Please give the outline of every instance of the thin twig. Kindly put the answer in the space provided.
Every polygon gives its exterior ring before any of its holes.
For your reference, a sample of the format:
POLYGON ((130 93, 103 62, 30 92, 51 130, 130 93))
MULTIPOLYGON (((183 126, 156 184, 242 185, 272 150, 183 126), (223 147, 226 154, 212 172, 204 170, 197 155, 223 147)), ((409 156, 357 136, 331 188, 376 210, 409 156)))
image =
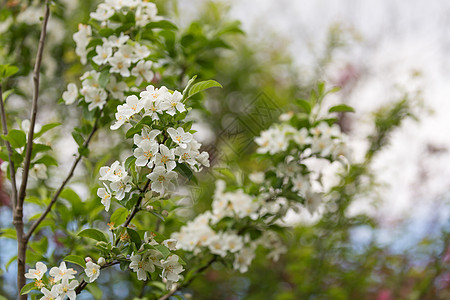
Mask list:
MULTIPOLYGON (((15 171, 14 162, 13 164, 12 158, 13 152, 10 143, 7 141, 5 141, 8 152, 8 158, 9 162, 10 174, 12 189, 12 203, 13 213, 15 210, 17 199, 17 189, 15 171)), ((0 82, 0 98, 1 112, 2 122, 3 132, 5 136, 8 135, 8 131, 6 119, 6 112, 3 101, 2 90, 2 86, 0 82)))
MULTIPOLYGON (((27 241, 24 237, 23 210, 23 204, 25 197, 29 171, 31 161, 35 124, 38 105, 39 91, 39 86, 40 70, 48 22, 50 11, 48 0, 46 0, 44 5, 45 7, 44 17, 42 27, 33 74, 34 88, 31 112, 30 125, 23 168, 22 182, 17 197, 16 206, 14 212, 14 218, 13 223, 16 229, 17 242, 18 246, 17 257, 17 281, 18 295, 25 284, 26 282, 24 275, 25 273, 25 265, 26 257, 27 241)), ((27 300, 27 295, 19 295, 20 300, 27 300)))
MULTIPOLYGON (((138 200, 132 211, 128 216, 124 224, 123 223, 123 227, 127 227, 136 214, 140 209, 141 208, 139 208, 143 198, 144 198, 144 195, 141 195, 138 200)), ((150 184, 150 179, 148 179, 144 187, 141 191, 141 193, 144 193, 148 188, 150 184)))
POLYGON ((47 26, 49 15, 50 10, 49 9, 48 0, 45 0, 45 12, 43 24, 39 42, 39 44, 33 73, 34 89, 32 103, 30 122, 30 125, 28 133, 28 138, 26 148, 26 153, 24 161, 22 180, 18 196, 18 204, 20 205, 23 201, 25 197, 28 178, 31 160, 33 144, 33 140, 38 106, 39 91, 40 71, 45 41, 47 26))
MULTIPOLYGON (((76 294, 82 293, 81 292, 88 284, 88 282, 87 282, 83 279, 75 289, 76 294)), ((120 263, 120 261, 114 261, 109 263, 108 263, 100 267, 100 269, 104 269, 114 265, 116 265, 120 263)))
MULTIPOLYGON (((33 233, 39 225, 45 218, 50 211, 51 211, 52 207, 56 201, 66 185, 73 176, 75 170, 78 164, 81 160, 83 156, 79 153, 76 159, 75 159, 69 172, 65 179, 60 186, 52 198, 51 202, 48 205, 46 209, 39 218, 35 221, 26 235, 24 240, 28 241, 31 237, 33 233)), ((93 136, 98 129, 98 123, 103 111, 104 110, 100 110, 100 116, 96 120, 94 125, 88 137, 82 146, 86 148, 89 144, 93 136)))
POLYGON ((182 288, 189 286, 196 277, 196 276, 200 274, 211 266, 218 258, 218 256, 216 255, 210 260, 209 260, 207 264, 197 270, 195 273, 188 281, 181 284, 177 286, 168 293, 159 298, 158 300, 166 300, 168 299, 178 291, 182 288))

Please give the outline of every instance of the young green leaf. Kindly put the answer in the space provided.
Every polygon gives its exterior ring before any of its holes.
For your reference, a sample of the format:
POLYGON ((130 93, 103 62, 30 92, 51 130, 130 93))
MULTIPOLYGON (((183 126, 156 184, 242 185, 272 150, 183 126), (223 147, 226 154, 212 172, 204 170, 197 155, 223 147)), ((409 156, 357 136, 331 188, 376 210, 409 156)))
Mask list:
POLYGON ((20 294, 21 295, 25 295, 32 291, 33 290, 37 289, 36 285, 35 287, 35 282, 30 282, 32 283, 27 284, 21 289, 20 294))
POLYGON ((156 28, 168 30, 177 30, 177 26, 171 22, 166 20, 160 20, 162 21, 151 22, 145 26, 145 29, 154 29, 156 28))
POLYGON ((154 245, 153 247, 157 250, 163 255, 164 259, 166 259, 169 254, 170 256, 170 250, 166 247, 163 245, 154 245))
POLYGON ((6 78, 13 76, 13 75, 19 71, 19 69, 17 66, 9 65, 0 65, 0 80, 6 78))
POLYGON ((52 157, 48 155, 44 155, 44 156, 40 158, 33 163, 37 164, 39 164, 38 163, 46 165, 47 167, 50 166, 58 166, 58 163, 55 158, 52 157))
POLYGON ((26 142, 26 136, 24 132, 20 130, 14 129, 10 131, 7 136, 3 135, 1 135, 2 138, 10 143, 13 148, 19 148, 25 146, 26 142))
POLYGON ((103 232, 100 231, 96 229, 86 229, 77 234, 79 235, 77 236, 90 238, 99 241, 108 242, 103 232))
POLYGON ((311 106, 309 102, 303 99, 298 99, 294 101, 302 110, 308 114, 311 112, 311 106))
POLYGON ((44 125, 39 132, 34 135, 34 138, 37 138, 41 136, 46 132, 56 127, 61 125, 61 123, 50 123, 45 125, 44 125))
POLYGON ((347 105, 343 104, 335 106, 334 106, 329 109, 329 112, 355 112, 355 110, 351 107, 347 105))
POLYGON ((86 264, 84 259, 82 257, 74 255, 71 255, 67 256, 63 259, 64 261, 73 263, 78 265, 84 268, 86 268, 86 264))
POLYGON ((110 222, 116 225, 117 226, 123 224, 126 220, 128 214, 128 210, 126 208, 122 207, 118 209, 111 215, 110 222))
POLYGON ((188 93, 188 97, 185 99, 187 99, 198 93, 210 88, 217 87, 223 88, 221 87, 223 86, 219 83, 213 80, 208 80, 206 81, 198 82, 191 87, 188 93))

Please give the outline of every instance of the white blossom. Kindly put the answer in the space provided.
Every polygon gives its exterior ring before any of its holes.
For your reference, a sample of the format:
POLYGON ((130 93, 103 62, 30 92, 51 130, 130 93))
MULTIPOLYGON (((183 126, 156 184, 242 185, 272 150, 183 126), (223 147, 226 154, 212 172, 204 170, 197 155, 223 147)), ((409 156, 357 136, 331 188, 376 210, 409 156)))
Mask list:
POLYGON ((146 176, 151 180, 151 190, 152 190, 159 193, 163 195, 167 192, 171 192, 175 191, 175 184, 171 181, 177 178, 177 174, 173 171, 166 171, 166 169, 162 166, 156 166, 153 171, 153 172, 146 176))
POLYGON ((61 300, 61 298, 58 291, 59 287, 56 285, 54 285, 50 291, 44 287, 39 291, 45 295, 40 299, 43 300, 61 300))
POLYGON ((56 289, 61 299, 64 299, 66 295, 70 300, 75 300, 76 298, 76 294, 75 289, 79 284, 80 283, 76 280, 72 280, 70 283, 67 278, 63 278, 62 283, 57 285, 56 287, 58 287, 56 289))
POLYGON ((136 81, 135 82, 137 86, 141 86, 139 85, 144 81, 149 82, 153 79, 154 75, 151 69, 152 63, 151 61, 139 61, 136 66, 132 69, 131 74, 136 77, 136 81))
POLYGON ((165 246, 170 250, 173 251, 177 250, 177 245, 176 247, 177 241, 176 239, 168 239, 166 240, 165 240, 161 243, 165 246))
POLYGON ((176 255, 170 255, 166 260, 162 260, 161 262, 163 269, 161 277, 173 282, 177 282, 180 278, 180 273, 184 271, 184 269, 180 263, 179 262, 179 257, 176 255))
POLYGON ((180 112, 182 112, 186 111, 184 104, 181 101, 183 97, 181 93, 177 91, 175 91, 172 95, 166 98, 161 104, 162 109, 168 114, 172 116, 176 114, 177 110, 180 112))
POLYGON ((67 105, 69 105, 75 102, 76 99, 77 101, 78 95, 78 91, 77 86, 73 83, 69 83, 67 87, 67 91, 65 91, 62 95, 62 97, 64 101, 67 105))
POLYGON ((99 277, 100 273, 100 266, 96 264, 91 261, 90 261, 86 263, 85 273, 88 277, 88 282, 91 283, 93 282, 99 277))
POLYGON ((100 3, 98 6, 96 11, 91 13, 90 12, 90 17, 96 20, 101 21, 105 21, 111 17, 113 14, 114 16, 114 10, 108 5, 104 3, 100 3))
POLYGON ((152 261, 147 258, 147 257, 139 255, 132 255, 130 258, 131 262, 129 266, 133 271, 137 273, 137 276, 138 280, 143 280, 143 281, 147 280, 147 275, 146 271, 151 273, 155 271, 155 267, 152 261))
POLYGON ((120 100, 124 98, 124 92, 128 91, 129 90, 128 86, 125 82, 121 81, 116 81, 118 80, 114 77, 116 76, 110 76, 110 79, 108 84, 106 87, 106 89, 110 92, 113 97, 120 100))
POLYGON ((159 145, 156 141, 148 139, 143 139, 139 144, 138 148, 135 149, 133 155, 137 158, 135 162, 136 166, 146 166, 150 168, 152 168, 156 158, 155 156, 157 153, 159 149, 159 145))
POLYGON ((102 199, 101 202, 105 207, 105 211, 109 211, 110 206, 111 202, 111 193, 108 187, 105 184, 105 188, 99 188, 97 191, 97 195, 102 199))
POLYGON ((110 70, 111 73, 120 73, 121 76, 125 77, 129 77, 130 73, 129 68, 131 64, 131 60, 127 58, 125 58, 121 52, 116 52, 112 58, 111 56, 108 60, 109 64, 112 66, 110 70))
POLYGON ((24 276, 29 279, 32 279, 41 280, 43 276, 47 271, 47 267, 44 263, 40 262, 37 262, 36 265, 36 269, 29 269, 28 272, 24 276))
POLYGON ((96 46, 96 52, 98 54, 91 59, 98 65, 106 64, 112 55, 113 50, 111 45, 107 43, 104 43, 106 44, 96 46))
POLYGON ((65 263, 66 262, 62 261, 59 267, 52 267, 49 272, 50 275, 54 277, 54 281, 57 282, 58 282, 64 278, 69 279, 73 279, 74 277, 75 279, 74 274, 78 273, 73 269, 71 268, 67 268, 65 263))
POLYGON ((165 166, 167 170, 167 171, 171 171, 176 167, 176 163, 174 160, 175 158, 174 153, 174 149, 170 149, 166 146, 164 144, 160 144, 162 145, 159 145, 159 150, 160 152, 155 155, 155 162, 156 166, 165 166))
POLYGON ((181 127, 180 127, 175 130, 174 128, 169 128, 167 131, 169 134, 172 140, 182 148, 184 149, 187 148, 187 144, 193 139, 193 137, 191 133, 185 133, 183 128, 181 127))

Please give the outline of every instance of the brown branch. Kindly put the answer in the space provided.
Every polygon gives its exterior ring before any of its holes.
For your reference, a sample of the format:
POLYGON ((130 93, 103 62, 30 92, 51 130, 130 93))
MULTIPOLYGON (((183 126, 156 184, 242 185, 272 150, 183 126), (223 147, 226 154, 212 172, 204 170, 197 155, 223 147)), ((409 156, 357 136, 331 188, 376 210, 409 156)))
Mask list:
MULTIPOLYGON (((5 141, 8 152, 8 158, 9 162, 10 174, 12 189, 12 208, 14 213, 16 205, 17 199, 17 189, 14 162, 13 164, 12 158, 13 152, 10 143, 7 141, 5 141)), ((1 112, 2 122, 3 132, 5 136, 8 135, 8 131, 6 119, 6 112, 3 101, 2 90, 2 86, 0 82, 0 100, 1 112)))
MULTIPOLYGON (((46 209, 39 218, 33 224, 30 228, 24 239, 27 243, 31 237, 33 233, 51 210, 53 205, 55 204, 59 196, 63 190, 66 185, 73 176, 75 170, 78 164, 81 160, 83 156, 79 153, 76 159, 75 159, 69 172, 65 179, 60 186, 52 198, 51 202, 48 205, 46 209)), ((102 113, 103 109, 100 112, 100 116, 96 119, 95 123, 88 137, 84 143, 82 147, 87 147, 89 144, 93 136, 98 129, 98 123, 102 113)))
MULTIPOLYGON (((30 126, 29 130, 23 169, 22 181, 19 192, 18 191, 16 206, 14 212, 14 218, 13 223, 16 229, 17 242, 18 246, 17 257, 17 282, 18 294, 20 294, 21 289, 25 286, 26 280, 24 276, 25 272, 26 253, 27 243, 24 238, 23 209, 23 204, 25 196, 28 177, 31 160, 34 131, 38 104, 40 70, 48 22, 50 11, 48 0, 46 0, 44 5, 45 9, 43 21, 36 58, 33 74, 34 86, 34 90, 32 102, 30 126)), ((27 300, 27 295, 19 295, 19 300, 27 300)))
MULTIPOLYGON (((140 209, 139 207, 144 197, 145 196, 141 195, 138 200, 132 211, 128 216, 126 220, 123 225, 123 227, 127 227, 136 214, 140 209)), ((150 184, 150 179, 148 179, 143 189, 139 190, 142 192, 140 193, 144 193, 148 188, 150 184)))

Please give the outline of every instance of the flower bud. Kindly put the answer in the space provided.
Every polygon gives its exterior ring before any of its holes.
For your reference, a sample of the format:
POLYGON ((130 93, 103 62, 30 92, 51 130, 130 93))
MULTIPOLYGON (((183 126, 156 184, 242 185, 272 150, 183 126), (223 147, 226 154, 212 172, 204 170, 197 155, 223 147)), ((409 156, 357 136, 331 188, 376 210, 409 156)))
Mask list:
POLYGON ((149 205, 147 205, 146 208, 147 211, 150 211, 154 209, 153 206, 149 205))
POLYGON ((85 260, 85 262, 92 262, 92 258, 90 257, 86 257, 85 260))
POLYGON ((98 265, 103 266, 106 262, 105 258, 101 257, 100 257, 97 262, 98 265))
POLYGON ((167 217, 169 213, 168 212, 167 210, 163 210, 161 213, 162 216, 167 217))

